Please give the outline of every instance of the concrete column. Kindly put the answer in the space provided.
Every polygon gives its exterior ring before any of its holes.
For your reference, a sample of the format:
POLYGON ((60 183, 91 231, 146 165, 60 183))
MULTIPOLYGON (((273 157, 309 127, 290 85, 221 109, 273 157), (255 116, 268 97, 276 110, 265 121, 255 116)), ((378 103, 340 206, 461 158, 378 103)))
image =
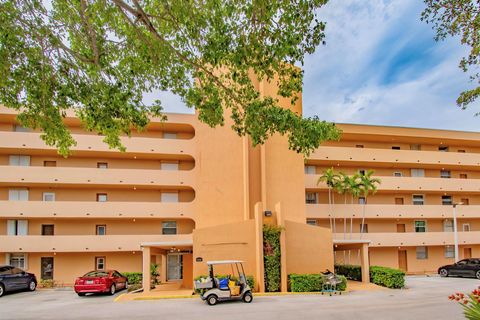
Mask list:
POLYGON ((275 206, 275 210, 277 219, 277 226, 281 227, 283 230, 281 231, 280 238, 281 263, 281 292, 288 292, 287 279, 287 259, 286 240, 285 227, 285 223, 283 215, 281 211, 281 204, 277 203, 275 206))
POLYGON ((143 281, 142 279, 143 292, 149 292, 150 290, 151 277, 150 270, 151 251, 150 247, 142 247, 143 256, 142 257, 142 265, 143 281))
POLYGON ((361 262, 362 282, 365 283, 370 283, 369 267, 369 263, 368 252, 369 244, 367 243, 363 243, 361 249, 361 262))
POLYGON ((160 275, 160 279, 161 283, 166 283, 167 281, 167 254, 161 254, 161 260, 160 275))
POLYGON ((265 292, 264 273, 264 265, 263 242, 263 207, 261 202, 256 202, 254 209, 255 222, 256 252, 256 272, 255 279, 257 287, 257 292, 265 292))

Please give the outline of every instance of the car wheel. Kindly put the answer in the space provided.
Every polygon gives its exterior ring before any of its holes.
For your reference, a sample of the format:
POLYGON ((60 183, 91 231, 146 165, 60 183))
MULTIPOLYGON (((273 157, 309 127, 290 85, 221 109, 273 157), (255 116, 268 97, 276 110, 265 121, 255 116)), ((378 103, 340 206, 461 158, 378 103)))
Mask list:
POLYGON ((208 296, 206 300, 208 304, 209 305, 213 306, 213 305, 217 304, 218 300, 217 296, 215 295, 211 295, 209 296, 208 296))
POLYGON ((253 301, 253 297, 251 292, 246 292, 243 297, 243 299, 242 297, 243 302, 247 303, 251 303, 253 301))
POLYGON ((86 293, 78 293, 77 292, 78 296, 82 297, 86 295, 86 293))
POLYGON ((449 274, 447 269, 440 269, 439 273, 441 277, 448 277, 449 274))
POLYGON ((479 269, 476 273, 476 278, 480 280, 480 271, 479 269))
POLYGON ((5 291, 4 287, 1 283, 0 286, 0 297, 2 297, 4 295, 5 291))
POLYGON ((29 291, 35 291, 36 289, 36 283, 34 281, 30 281, 28 287, 29 291))
POLYGON ((112 284, 110 288, 109 293, 110 295, 114 295, 116 291, 116 288, 114 284, 112 284))

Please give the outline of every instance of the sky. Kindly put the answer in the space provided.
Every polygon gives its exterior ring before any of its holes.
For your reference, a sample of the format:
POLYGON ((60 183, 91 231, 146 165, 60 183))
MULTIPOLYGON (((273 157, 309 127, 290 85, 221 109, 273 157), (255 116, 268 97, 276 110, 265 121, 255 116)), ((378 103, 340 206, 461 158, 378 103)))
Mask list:
MULTIPOLYGON (((464 111, 455 105, 455 100, 460 92, 473 86, 467 74, 458 68, 459 60, 468 52, 466 47, 462 47, 458 38, 453 38, 440 42, 435 42, 432 27, 419 19, 424 7, 423 0, 332 0, 318 11, 320 19, 326 22, 326 44, 318 47, 314 54, 306 57, 304 68, 303 112, 305 117, 318 116, 322 119, 339 123, 354 123, 476 131, 480 131, 480 117, 473 116, 480 111, 479 101, 464 111)), ((184 107, 179 99, 169 94, 164 94, 161 98, 167 112, 192 112, 184 107)))

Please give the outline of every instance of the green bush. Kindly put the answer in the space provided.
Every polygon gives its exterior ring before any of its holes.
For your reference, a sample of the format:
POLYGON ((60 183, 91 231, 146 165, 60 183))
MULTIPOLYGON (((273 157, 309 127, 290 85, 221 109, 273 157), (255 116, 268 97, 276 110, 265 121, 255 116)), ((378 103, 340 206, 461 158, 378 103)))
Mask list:
POLYGON ((128 290, 126 291, 130 292, 135 291, 142 288, 142 284, 140 283, 131 285, 129 283, 128 290))
POLYGON ((129 285, 142 284, 142 279, 143 277, 142 272, 123 272, 125 273, 121 273, 126 277, 127 277, 127 282, 128 280, 129 285))
POLYGON ((361 281, 362 278, 361 273, 361 267, 357 265, 335 265, 335 273, 338 274, 345 276, 346 278, 350 280, 361 281))
MULTIPOLYGON (((290 274, 288 278, 289 278, 290 290, 292 292, 318 292, 322 291, 324 282, 325 282, 325 277, 321 274, 290 274)), ((347 286, 347 279, 343 276, 338 276, 342 279, 341 283, 337 284, 336 289, 338 291, 345 291, 347 286)))
POLYGON ((277 292, 280 290, 281 274, 281 260, 280 239, 280 235, 282 230, 280 227, 269 225, 263 225, 263 236, 264 258, 265 288, 267 292, 277 292))
POLYGON ((405 278, 404 280, 405 273, 400 270, 386 267, 378 266, 370 266, 370 282, 382 286, 389 288, 403 288, 405 284, 405 278))
POLYGON ((40 282, 40 286, 43 288, 52 288, 56 286, 56 284, 54 280, 50 279, 41 279, 40 282))

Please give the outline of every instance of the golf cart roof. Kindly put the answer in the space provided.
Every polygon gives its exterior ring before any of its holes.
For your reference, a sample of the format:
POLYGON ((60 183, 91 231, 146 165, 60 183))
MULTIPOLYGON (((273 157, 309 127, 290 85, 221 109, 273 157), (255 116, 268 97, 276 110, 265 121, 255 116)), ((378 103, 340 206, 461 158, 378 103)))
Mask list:
POLYGON ((217 261, 207 261, 207 265, 215 265, 224 264, 228 264, 243 263, 243 261, 237 260, 219 260, 217 261))

